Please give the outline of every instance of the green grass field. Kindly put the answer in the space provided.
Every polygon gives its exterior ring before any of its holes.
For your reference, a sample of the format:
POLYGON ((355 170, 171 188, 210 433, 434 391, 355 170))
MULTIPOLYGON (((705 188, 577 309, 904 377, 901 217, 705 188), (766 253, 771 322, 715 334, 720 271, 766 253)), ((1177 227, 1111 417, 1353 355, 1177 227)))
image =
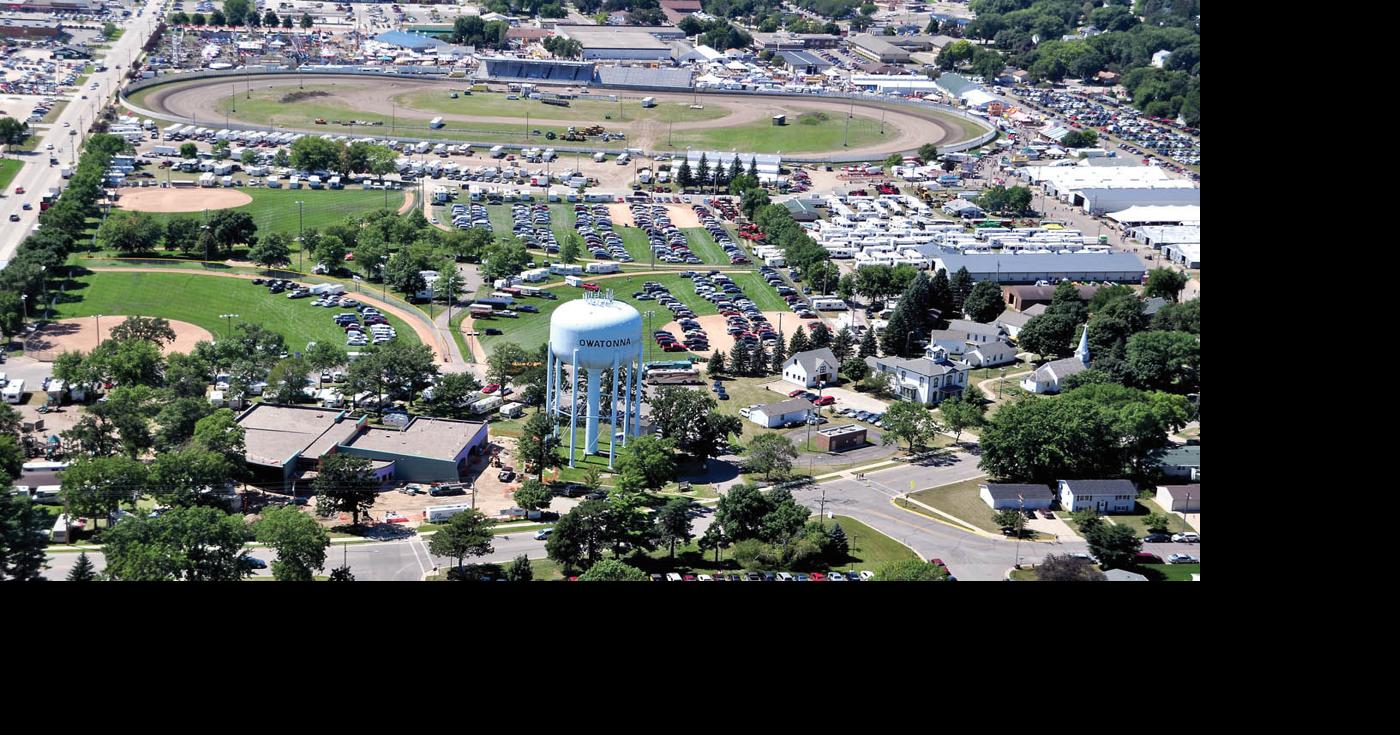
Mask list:
POLYGON ((738 126, 683 131, 674 133, 672 149, 682 150, 688 147, 720 149, 725 150, 737 147, 741 150, 764 153, 778 152, 795 153, 840 151, 847 140, 850 147, 858 147, 877 143, 882 137, 880 119, 858 114, 850 120, 849 135, 847 139, 847 121, 842 113, 817 113, 805 112, 795 117, 790 117, 787 126, 774 126, 768 118, 738 126))
POLYGON ((0 161, 0 190, 7 190, 10 184, 19 171, 23 164, 21 161, 13 159, 4 159, 0 161))
POLYGON ((403 93, 392 98, 400 107, 429 114, 452 114, 500 117, 518 117, 523 120, 527 112, 532 119, 553 120, 587 121, 605 125, 640 121, 675 122, 713 120, 730 114, 730 109, 721 106, 706 104, 702 110, 691 110, 688 103, 675 102, 661 103, 655 108, 641 109, 640 99, 622 99, 620 103, 590 100, 570 100, 570 107, 547 105, 537 100, 508 100, 506 94, 494 93, 477 93, 452 99, 449 92, 440 90, 403 93))
MULTIPOLYGON (((330 319, 338 310, 310 306, 311 299, 287 299, 284 294, 271 295, 262 287, 248 281, 190 273, 155 273, 96 272, 76 278, 77 286, 70 283, 65 294, 71 301, 57 303, 55 314, 57 318, 85 317, 97 314, 155 316, 192 323, 219 335, 225 334, 229 326, 220 314, 235 313, 240 315, 238 321, 255 323, 283 335, 289 351, 301 351, 309 341, 324 341, 344 348, 344 332, 330 319)), ((386 315, 397 331, 399 340, 418 342, 416 333, 395 316, 386 315)))
MULTIPOLYGON (((252 198, 251 202, 234 209, 250 213, 260 233, 279 231, 295 239, 303 225, 306 229, 321 228, 342 222, 348 216, 365 214, 385 207, 385 191, 306 189, 295 190, 255 188, 240 189, 252 198), (298 208, 297 201, 305 202, 298 208)), ((149 213, 163 222, 182 217, 203 217, 201 212, 187 213, 149 213)), ((388 191, 388 209, 396 210, 403 204, 405 195, 403 191, 388 191)), ((199 190, 195 189, 190 196, 197 199, 199 190)), ((300 246, 294 242, 291 247, 295 250, 300 246)))
POLYGON ((979 496, 979 484, 986 482, 986 478, 978 478, 912 493, 911 498, 961 519, 982 530, 994 533, 1000 533, 1000 529, 992 520, 993 512, 979 496))
POLYGON ((1135 512, 1131 514, 1116 514, 1103 516, 1114 524, 1130 527, 1138 537, 1146 536, 1149 532, 1145 525, 1145 517, 1151 513, 1164 513, 1169 518, 1168 533, 1178 533, 1194 530, 1180 516, 1173 513, 1167 513, 1152 500, 1139 500, 1135 506, 1135 512))

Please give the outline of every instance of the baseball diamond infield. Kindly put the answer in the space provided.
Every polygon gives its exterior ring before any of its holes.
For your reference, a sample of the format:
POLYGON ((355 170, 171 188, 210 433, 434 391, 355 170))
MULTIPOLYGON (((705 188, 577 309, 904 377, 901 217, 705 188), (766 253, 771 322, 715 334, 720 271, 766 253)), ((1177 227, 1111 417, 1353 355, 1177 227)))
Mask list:
POLYGON ((243 206, 253 201, 251 196, 235 189, 213 188, 183 188, 122 189, 117 205, 125 210, 167 213, 195 212, 243 206))
MULTIPOLYGON (((45 359, 51 359, 64 352, 73 351, 90 351, 99 344, 98 336, 99 322, 103 341, 110 339, 112 331, 127 318, 120 315, 105 315, 101 317, 83 317, 60 320, 46 325, 32 335, 25 343, 26 350, 40 355, 45 359)), ((162 345, 162 354, 190 353, 198 341, 213 341, 213 335, 207 330, 185 321, 169 320, 169 324, 176 336, 174 342, 162 345)))
POLYGON ((216 123, 223 120, 310 132, 488 142, 526 142, 542 146, 550 145, 543 132, 561 134, 567 126, 603 125, 607 130, 625 132, 627 139, 609 144, 591 138, 589 144, 604 148, 639 148, 655 152, 710 147, 765 153, 837 153, 872 160, 915 149, 927 143, 947 145, 980 135, 977 124, 940 111, 862 100, 850 101, 813 97, 647 92, 595 89, 594 93, 618 95, 621 104, 578 99, 572 107, 553 107, 525 101, 505 101, 504 94, 479 92, 453 100, 448 95, 473 84, 466 80, 391 79, 346 75, 319 75, 303 83, 295 76, 267 74, 241 79, 252 99, 239 95, 234 110, 230 102, 229 79, 189 79, 145 88, 135 93, 129 103, 173 121, 216 123), (771 129, 771 118, 779 114, 788 115, 787 127, 771 129), (655 97, 659 106, 644 111, 638 103, 643 96, 655 97), (428 129, 427 124, 432 117, 443 117, 443 129, 428 129), (698 100, 706 109, 690 111, 689 106, 698 100))

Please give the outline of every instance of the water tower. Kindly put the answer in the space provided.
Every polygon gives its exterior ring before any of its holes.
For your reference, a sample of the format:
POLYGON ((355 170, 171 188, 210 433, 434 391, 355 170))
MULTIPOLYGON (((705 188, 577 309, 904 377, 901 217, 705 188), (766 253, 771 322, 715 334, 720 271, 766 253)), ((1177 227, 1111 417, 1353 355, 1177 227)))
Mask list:
POLYGON ((634 307, 614 300, 611 290, 561 304, 552 314, 547 364, 546 409, 553 419, 557 436, 559 419, 564 413, 562 404, 565 393, 569 396, 569 466, 573 468, 578 420, 577 402, 574 392, 581 370, 587 371, 587 389, 584 448, 585 454, 598 454, 599 425, 604 409, 610 414, 609 468, 613 467, 614 447, 620 428, 624 447, 628 437, 640 435, 640 372, 642 353, 642 317, 634 307), (611 401, 602 405, 600 393, 602 374, 611 370, 611 401), (622 392, 622 424, 618 423, 618 400, 622 392), (567 386, 563 373, 566 366, 570 368, 567 386), (625 368, 627 386, 618 373, 625 368))

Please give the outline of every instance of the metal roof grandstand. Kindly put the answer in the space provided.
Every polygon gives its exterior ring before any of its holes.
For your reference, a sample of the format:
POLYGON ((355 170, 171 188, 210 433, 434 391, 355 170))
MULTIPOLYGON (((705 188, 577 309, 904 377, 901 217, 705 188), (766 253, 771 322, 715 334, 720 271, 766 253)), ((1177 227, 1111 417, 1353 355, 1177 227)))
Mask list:
POLYGON ((608 66, 597 68, 598 83, 605 86, 622 87, 690 89, 693 73, 690 69, 658 69, 622 66, 608 66))
POLYGON ((485 76, 494 79, 507 79, 546 82, 589 84, 593 79, 596 68, 593 62, 524 59, 508 57, 488 57, 482 59, 485 76))

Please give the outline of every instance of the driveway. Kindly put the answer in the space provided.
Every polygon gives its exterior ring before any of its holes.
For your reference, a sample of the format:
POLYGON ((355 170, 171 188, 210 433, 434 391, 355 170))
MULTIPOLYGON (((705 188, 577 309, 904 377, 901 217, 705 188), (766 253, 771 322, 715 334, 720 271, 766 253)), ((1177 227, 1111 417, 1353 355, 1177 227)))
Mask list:
POLYGON ((836 398, 836 403, 827 409, 851 408, 857 410, 878 413, 884 413, 888 408, 888 404, 870 395, 839 387, 829 387, 823 390, 823 394, 832 396, 836 398))

